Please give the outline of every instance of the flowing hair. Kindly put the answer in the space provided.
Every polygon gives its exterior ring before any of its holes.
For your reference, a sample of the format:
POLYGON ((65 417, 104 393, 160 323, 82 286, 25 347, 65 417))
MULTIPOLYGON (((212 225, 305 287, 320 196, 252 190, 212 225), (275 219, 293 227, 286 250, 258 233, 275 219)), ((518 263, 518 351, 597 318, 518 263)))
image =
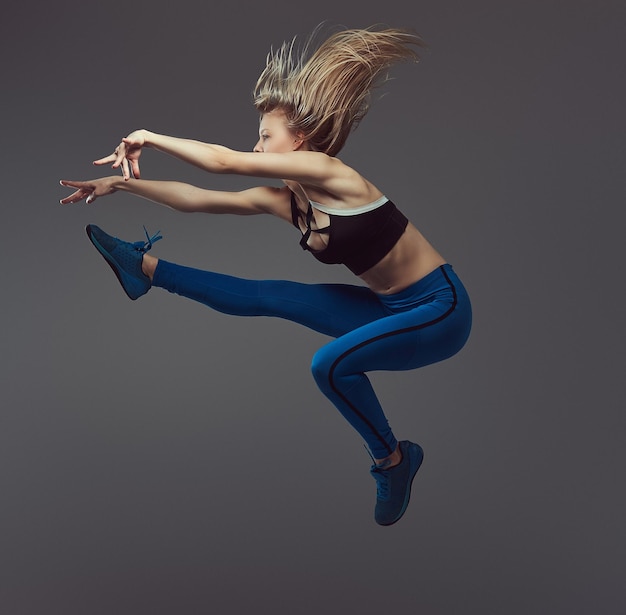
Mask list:
POLYGON ((387 71, 395 63, 411 60, 418 63, 420 57, 411 46, 426 48, 426 44, 417 34, 405 29, 379 28, 373 26, 366 29, 346 29, 334 33, 319 44, 315 44, 320 32, 319 26, 310 36, 302 49, 296 49, 296 37, 290 42, 284 42, 277 51, 271 50, 267 57, 266 66, 258 79, 253 93, 255 106, 261 114, 281 109, 286 115, 289 129, 301 133, 312 149, 334 156, 342 149, 350 132, 358 125, 369 109, 371 91, 387 79, 387 71))

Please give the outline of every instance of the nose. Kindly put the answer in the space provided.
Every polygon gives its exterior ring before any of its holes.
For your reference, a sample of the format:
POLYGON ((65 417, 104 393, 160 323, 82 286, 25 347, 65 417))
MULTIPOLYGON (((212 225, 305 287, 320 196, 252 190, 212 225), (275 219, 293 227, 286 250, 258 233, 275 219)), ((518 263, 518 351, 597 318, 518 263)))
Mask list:
POLYGON ((253 149, 253 152, 258 153, 262 152, 261 142, 260 138, 259 140, 256 144, 253 149))

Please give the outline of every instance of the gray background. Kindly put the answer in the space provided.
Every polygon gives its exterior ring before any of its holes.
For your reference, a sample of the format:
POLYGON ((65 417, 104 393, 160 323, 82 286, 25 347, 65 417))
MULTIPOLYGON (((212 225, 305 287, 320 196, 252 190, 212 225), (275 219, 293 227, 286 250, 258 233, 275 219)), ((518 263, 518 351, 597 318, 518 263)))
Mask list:
MULTIPOLYGON (((392 611, 429 614, 625 613, 624 390, 624 112, 625 6, 623 1, 477 0, 262 2, 223 4, 195 1, 61 2, 5 4, 0 27, 2 102, 2 342, 0 436, 0 611, 1 615, 197 614, 375 614, 392 611), (166 235, 153 252, 168 260, 252 278, 287 278, 305 281, 353 281, 341 267, 324 267, 298 248, 296 232, 274 218, 182 215, 123 194, 99 200, 92 206, 60 206, 59 178, 84 179, 105 174, 90 161, 107 154, 129 131, 140 127, 250 150, 256 140, 257 120, 250 93, 270 45, 307 32, 323 20, 356 28, 378 22, 416 28, 432 47, 419 65, 403 65, 341 155, 397 202, 460 273, 472 296, 476 323, 468 346, 452 360, 414 372, 372 376, 398 437, 418 440, 427 451, 406 517, 396 526, 380 529, 372 520, 375 487, 360 440, 314 386, 309 359, 325 338, 287 322, 226 317, 159 290, 131 304, 88 241, 83 229, 90 221, 128 240, 140 239, 143 224, 166 235)), ((240 190, 256 180, 209 176, 150 150, 142 158, 145 178, 178 179, 209 187, 240 190)))

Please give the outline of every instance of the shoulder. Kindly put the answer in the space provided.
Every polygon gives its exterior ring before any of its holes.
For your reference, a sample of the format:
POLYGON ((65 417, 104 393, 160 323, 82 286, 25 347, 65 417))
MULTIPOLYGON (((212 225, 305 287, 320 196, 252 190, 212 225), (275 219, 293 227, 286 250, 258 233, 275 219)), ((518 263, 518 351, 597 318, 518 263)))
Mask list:
POLYGON ((242 152, 231 150, 221 153, 220 162, 220 172, 278 179, 286 179, 305 184, 316 185, 324 187, 329 183, 344 179, 354 171, 338 159, 320 152, 308 151, 299 151, 280 153, 274 153, 242 152))

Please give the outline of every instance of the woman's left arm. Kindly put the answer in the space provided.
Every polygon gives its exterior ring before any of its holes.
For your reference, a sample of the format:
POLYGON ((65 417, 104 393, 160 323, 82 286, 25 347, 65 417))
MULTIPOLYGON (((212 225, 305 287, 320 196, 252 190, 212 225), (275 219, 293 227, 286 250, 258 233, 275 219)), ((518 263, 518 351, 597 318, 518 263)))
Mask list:
POLYGON ((131 172, 136 179, 140 178, 139 158, 144 147, 152 148, 169 154, 191 164, 212 172, 220 172, 218 166, 218 153, 231 150, 222 146, 206 144, 198 141, 161 135, 142 129, 133 132, 123 139, 112 154, 95 161, 94 165, 99 166, 111 163, 112 168, 121 168, 124 179, 127 180, 131 178, 131 172))
POLYGON ((138 160, 142 147, 149 147, 168 154, 211 173, 224 174, 233 174, 280 179, 288 179, 320 186, 332 192, 336 189, 331 185, 345 178, 351 170, 336 159, 319 152, 301 151, 282 153, 260 153, 236 151, 220 145, 204 143, 199 141, 163 135, 144 130, 137 130, 125 138, 111 155, 93 162, 97 165, 112 163, 113 168, 122 167, 124 179, 130 179, 130 169, 136 178, 140 177, 138 160))

